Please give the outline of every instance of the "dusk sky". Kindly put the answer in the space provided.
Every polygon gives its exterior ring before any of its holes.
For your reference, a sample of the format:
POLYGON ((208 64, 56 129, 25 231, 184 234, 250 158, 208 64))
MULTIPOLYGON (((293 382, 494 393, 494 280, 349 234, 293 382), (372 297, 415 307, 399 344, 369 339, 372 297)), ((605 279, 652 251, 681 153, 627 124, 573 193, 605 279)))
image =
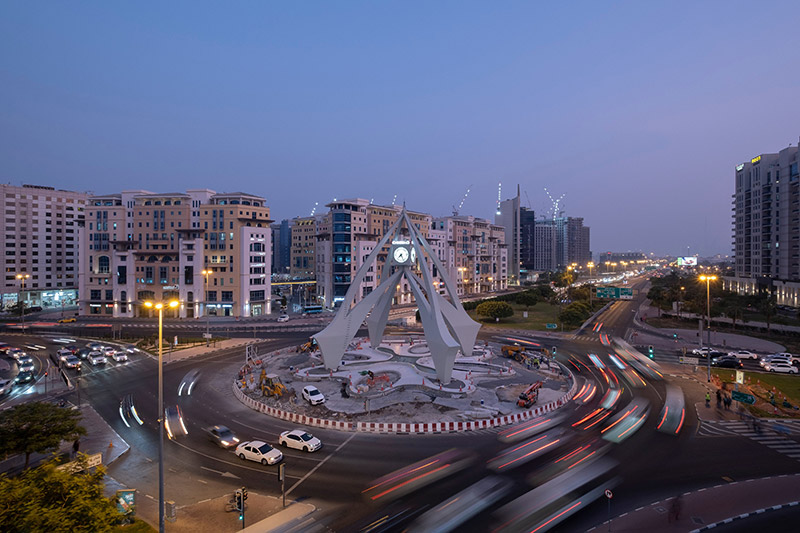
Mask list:
POLYGON ((563 198, 565 215, 582 217, 591 230, 591 251, 641 251, 673 255, 731 253, 731 204, 735 165, 760 153, 776 152, 800 139, 799 1, 541 2, 38 2, 5 0, 0 5, 0 180, 16 185, 33 184, 104 194, 134 189, 168 192, 199 188, 264 195, 275 219, 308 215, 315 203, 360 196, 384 204, 406 201, 408 208, 447 216, 472 184, 461 213, 493 219, 499 181, 507 199, 520 183, 523 203, 543 214, 551 208, 543 188, 563 198))

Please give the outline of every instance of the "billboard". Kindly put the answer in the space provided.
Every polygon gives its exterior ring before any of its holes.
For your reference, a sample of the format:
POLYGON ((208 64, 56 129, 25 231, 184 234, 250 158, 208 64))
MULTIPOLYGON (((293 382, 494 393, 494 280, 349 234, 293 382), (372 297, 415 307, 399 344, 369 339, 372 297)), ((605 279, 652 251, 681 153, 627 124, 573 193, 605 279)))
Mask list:
POLYGON ((677 262, 678 266, 697 266, 697 256, 690 256, 686 257, 678 257, 677 262))

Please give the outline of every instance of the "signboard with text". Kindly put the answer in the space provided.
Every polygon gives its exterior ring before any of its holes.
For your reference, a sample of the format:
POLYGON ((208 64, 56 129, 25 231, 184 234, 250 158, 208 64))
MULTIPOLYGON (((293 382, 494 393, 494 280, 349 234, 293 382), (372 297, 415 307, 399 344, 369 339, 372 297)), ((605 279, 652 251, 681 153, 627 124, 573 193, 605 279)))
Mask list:
POLYGON ((598 298, 614 299, 633 300, 634 289, 630 288, 610 287, 597 287, 595 290, 595 296, 598 298))
POLYGON ((731 394, 732 401, 736 401, 750 405, 755 405, 755 398, 753 395, 740 392, 734 390, 731 394))

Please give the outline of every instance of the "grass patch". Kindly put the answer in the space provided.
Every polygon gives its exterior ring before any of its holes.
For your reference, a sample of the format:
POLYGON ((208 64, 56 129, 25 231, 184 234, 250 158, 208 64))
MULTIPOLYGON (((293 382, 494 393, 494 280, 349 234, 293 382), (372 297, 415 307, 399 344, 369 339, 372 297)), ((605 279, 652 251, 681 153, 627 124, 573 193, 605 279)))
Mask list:
MULTIPOLYGON (((545 331, 547 323, 555 323, 559 326, 558 331, 562 330, 562 325, 557 316, 560 310, 567 306, 561 307, 544 302, 540 302, 533 306, 527 307, 515 303, 509 302, 514 311, 514 316, 502 319, 498 322, 491 318, 479 317, 474 310, 468 311, 469 316, 474 320, 487 327, 508 328, 512 328, 545 331), (528 310, 528 318, 524 318, 523 312, 528 310)), ((600 303, 595 303, 594 308, 595 311, 601 308, 604 304, 600 303)), ((563 326, 567 330, 572 330, 573 328, 569 326, 563 326)))
POLYGON ((124 525, 117 525, 112 528, 112 533, 157 533, 158 530, 154 528, 147 523, 140 519, 135 519, 133 523, 124 525))
MULTIPOLYGON (((794 375, 790 375, 744 371, 745 379, 745 383, 749 383, 749 386, 756 390, 762 387, 767 391, 775 390, 776 401, 780 407, 784 396, 792 405, 800 405, 800 378, 794 375)), ((727 369, 712 369, 712 374, 716 375, 723 381, 730 383, 735 382, 735 371, 727 369)), ((772 413, 762 412, 766 415, 772 415, 772 413)), ((749 410, 753 411, 752 406, 749 410)), ((766 395, 763 399, 767 399, 766 395)))

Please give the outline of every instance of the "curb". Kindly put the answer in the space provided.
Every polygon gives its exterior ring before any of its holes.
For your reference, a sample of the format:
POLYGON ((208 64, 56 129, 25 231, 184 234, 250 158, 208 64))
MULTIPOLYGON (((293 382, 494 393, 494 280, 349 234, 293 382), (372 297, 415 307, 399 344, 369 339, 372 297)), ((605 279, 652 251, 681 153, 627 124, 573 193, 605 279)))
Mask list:
POLYGON ((733 522, 740 519, 743 519, 770 511, 781 510, 779 509, 800 505, 800 501, 794 501, 786 504, 782 504, 760 509, 752 512, 742 514, 719 521, 691 531, 690 533, 697 533, 710 530, 716 527, 733 522))

